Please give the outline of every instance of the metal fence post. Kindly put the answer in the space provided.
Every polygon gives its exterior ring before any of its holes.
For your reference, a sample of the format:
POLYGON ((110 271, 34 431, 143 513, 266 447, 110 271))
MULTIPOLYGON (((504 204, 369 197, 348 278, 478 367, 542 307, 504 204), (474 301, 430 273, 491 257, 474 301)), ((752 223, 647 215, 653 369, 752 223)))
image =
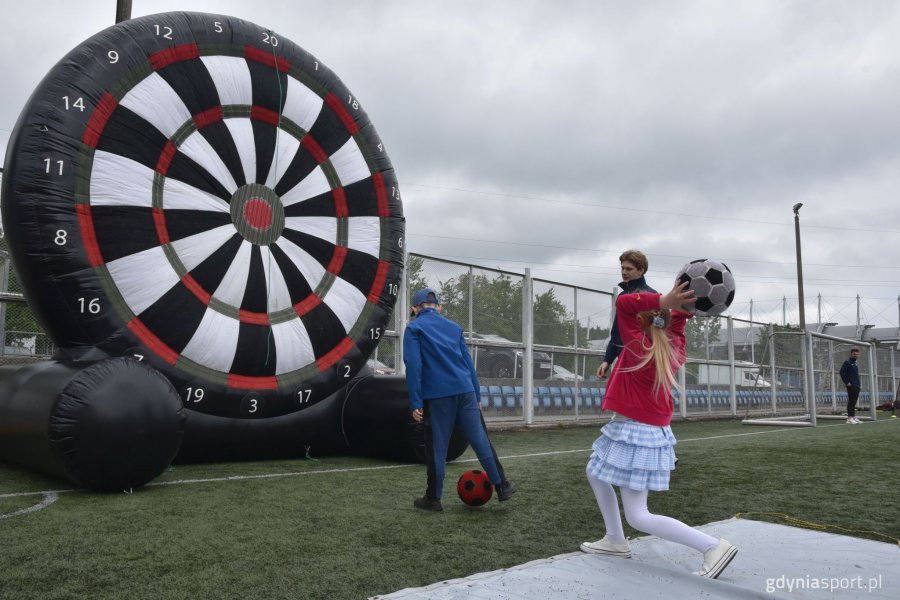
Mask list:
POLYGON ((832 340, 828 340, 829 353, 831 394, 832 404, 832 412, 836 412, 837 408, 837 400, 836 379, 834 359, 834 344, 832 340))
POLYGON ((731 316, 727 316, 727 331, 728 339, 727 346, 729 366, 729 388, 731 412, 734 417, 737 412, 737 403, 735 373, 735 361, 734 338, 733 320, 731 316))
MULTIPOLYGON (((0 250, 0 258, 3 262, 0 272, 0 291, 5 292, 9 292, 8 288, 9 284, 10 256, 6 250, 0 250)), ((6 330, 7 305, 5 301, 0 303, 0 356, 5 355, 7 345, 6 330)))
MULTIPOLYGON (((575 381, 573 381, 574 391, 574 419, 578 422, 581 402, 581 395, 578 380, 578 326, 578 292, 577 288, 573 290, 573 337, 574 361, 575 381)), ((551 377, 553 375, 551 371, 551 377)))
POLYGON ((873 342, 870 346, 869 354, 870 362, 869 376, 870 386, 870 416, 874 422, 877 418, 876 408, 878 403, 879 395, 877 380, 877 353, 876 344, 873 342))
POLYGON ((533 319, 533 282, 530 268, 525 268, 525 272, 523 284, 523 338, 525 346, 523 360, 523 402, 525 425, 531 425, 533 421, 533 346, 534 342, 533 319))
POLYGON ((814 366, 813 345, 813 340, 812 333, 806 329, 804 339, 806 343, 805 353, 806 357, 806 393, 811 425, 816 427, 817 416, 815 396, 814 366))
POLYGON ((891 377, 891 403, 899 399, 897 394, 898 390, 896 378, 895 352, 895 348, 889 348, 890 355, 891 377))
POLYGON ((468 271, 468 322, 469 342, 471 343, 473 339, 474 327, 474 270, 472 266, 469 266, 468 271))
POLYGON ((408 311, 407 307, 410 306, 410 290, 409 254, 404 243, 404 260, 403 264, 407 267, 404 271, 403 281, 400 286, 396 308, 399 312, 398 319, 398 337, 395 346, 395 372, 405 376, 405 365, 402 340, 408 320, 408 311))
POLYGON ((771 375, 771 396, 772 410, 773 414, 777 413, 777 399, 778 395, 777 390, 778 381, 776 375, 776 362, 774 336, 774 324, 769 324, 769 333, 768 342, 767 342, 769 351, 771 375))

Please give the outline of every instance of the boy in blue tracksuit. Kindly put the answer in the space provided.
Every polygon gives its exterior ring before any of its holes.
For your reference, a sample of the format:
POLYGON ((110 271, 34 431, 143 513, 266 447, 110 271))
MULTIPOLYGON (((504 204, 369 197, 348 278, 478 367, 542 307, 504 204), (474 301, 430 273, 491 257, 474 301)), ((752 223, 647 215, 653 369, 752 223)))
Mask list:
POLYGON ((403 338, 403 348, 411 415, 415 422, 425 421, 425 443, 429 474, 426 495, 414 501, 414 506, 421 509, 440 511, 447 451, 454 427, 458 427, 472 447, 485 471, 496 488, 499 501, 508 500, 516 490, 516 486, 503 478, 483 424, 480 409, 480 386, 471 357, 465 343, 462 327, 438 314, 439 301, 436 292, 426 288, 415 293, 412 299, 412 308, 417 318, 407 325, 403 338))

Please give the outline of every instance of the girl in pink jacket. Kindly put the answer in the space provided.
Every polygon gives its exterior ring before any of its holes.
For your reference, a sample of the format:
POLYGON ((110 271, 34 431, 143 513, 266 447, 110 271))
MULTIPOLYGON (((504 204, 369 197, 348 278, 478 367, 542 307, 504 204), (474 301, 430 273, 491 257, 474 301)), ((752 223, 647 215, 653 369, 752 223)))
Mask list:
POLYGON ((671 390, 676 384, 676 373, 685 360, 685 324, 693 316, 686 312, 694 301, 692 292, 685 290, 687 283, 676 284, 667 294, 644 293, 620 295, 616 302, 618 328, 622 338, 623 348, 608 384, 602 408, 613 411, 613 419, 602 428, 587 466, 587 477, 596 497, 607 533, 601 540, 581 544, 581 551, 629 558, 632 554, 624 533, 614 486, 619 487, 626 519, 633 528, 692 548, 703 554, 703 564, 696 574, 716 579, 738 552, 728 541, 717 539, 672 518, 650 513, 647 507, 648 491, 668 491, 670 473, 675 467, 674 446, 676 442, 670 427, 674 407, 671 390))

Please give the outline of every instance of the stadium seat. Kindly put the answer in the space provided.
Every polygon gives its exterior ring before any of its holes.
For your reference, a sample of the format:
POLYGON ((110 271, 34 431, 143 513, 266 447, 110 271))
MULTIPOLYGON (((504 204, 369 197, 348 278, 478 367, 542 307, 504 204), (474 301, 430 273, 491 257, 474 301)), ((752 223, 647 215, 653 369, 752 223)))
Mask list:
POLYGON ((730 407, 731 403, 731 398, 729 390, 721 390, 719 408, 726 408, 730 407))
POLYGON ((718 409, 726 405, 728 401, 727 392, 724 390, 713 390, 712 402, 711 402, 713 409, 718 409))
POLYGON ((503 398, 501 388, 500 386, 490 385, 489 388, 489 392, 491 400, 491 406, 495 409, 501 409, 503 406, 503 398))
POLYGON ((502 386, 502 393, 504 401, 504 406, 508 409, 516 409, 516 397, 515 392, 513 386, 502 386))
POLYGON ((550 394, 553 407, 561 410, 562 406, 562 395, 561 391, 559 387, 550 387, 550 394))
POLYGON ((479 390, 481 399, 481 405, 483 409, 489 408, 490 404, 489 390, 487 386, 481 385, 479 390))
POLYGON ((586 387, 582 387, 577 389, 579 401, 579 410, 586 412, 593 412, 594 406, 593 398, 591 394, 591 388, 586 387))
POLYGON ((540 406, 545 410, 548 410, 551 406, 551 396, 550 391, 548 387, 541 386, 536 389, 537 394, 535 398, 539 398, 540 406))
MULTIPOLYGON (((520 408, 524 407, 524 390, 522 386, 515 386, 514 391, 516 406, 520 408)), ((536 407, 537 396, 536 392, 533 388, 532 392, 533 394, 533 403, 536 407)))
POLYGON ((574 407, 574 392, 573 388, 569 387, 562 387, 561 391, 563 402, 563 407, 567 410, 572 410, 574 407))
POLYGON ((686 390, 687 405, 688 407, 695 406, 699 403, 699 390, 690 388, 686 390))
POLYGON ((603 389, 591 387, 590 392, 592 403, 594 407, 599 410, 601 406, 602 402, 603 389))

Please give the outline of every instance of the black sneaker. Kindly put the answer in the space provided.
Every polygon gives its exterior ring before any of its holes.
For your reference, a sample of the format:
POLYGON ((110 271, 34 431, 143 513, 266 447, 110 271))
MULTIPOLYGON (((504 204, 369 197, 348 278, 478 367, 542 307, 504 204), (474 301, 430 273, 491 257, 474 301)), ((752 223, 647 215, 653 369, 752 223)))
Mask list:
POLYGON ((443 510, 442 504, 440 499, 430 498, 426 496, 414 499, 414 507, 420 509, 438 512, 443 510))
POLYGON ((508 501, 517 490, 517 486, 512 482, 507 480, 496 486, 496 490, 499 502, 508 501))

